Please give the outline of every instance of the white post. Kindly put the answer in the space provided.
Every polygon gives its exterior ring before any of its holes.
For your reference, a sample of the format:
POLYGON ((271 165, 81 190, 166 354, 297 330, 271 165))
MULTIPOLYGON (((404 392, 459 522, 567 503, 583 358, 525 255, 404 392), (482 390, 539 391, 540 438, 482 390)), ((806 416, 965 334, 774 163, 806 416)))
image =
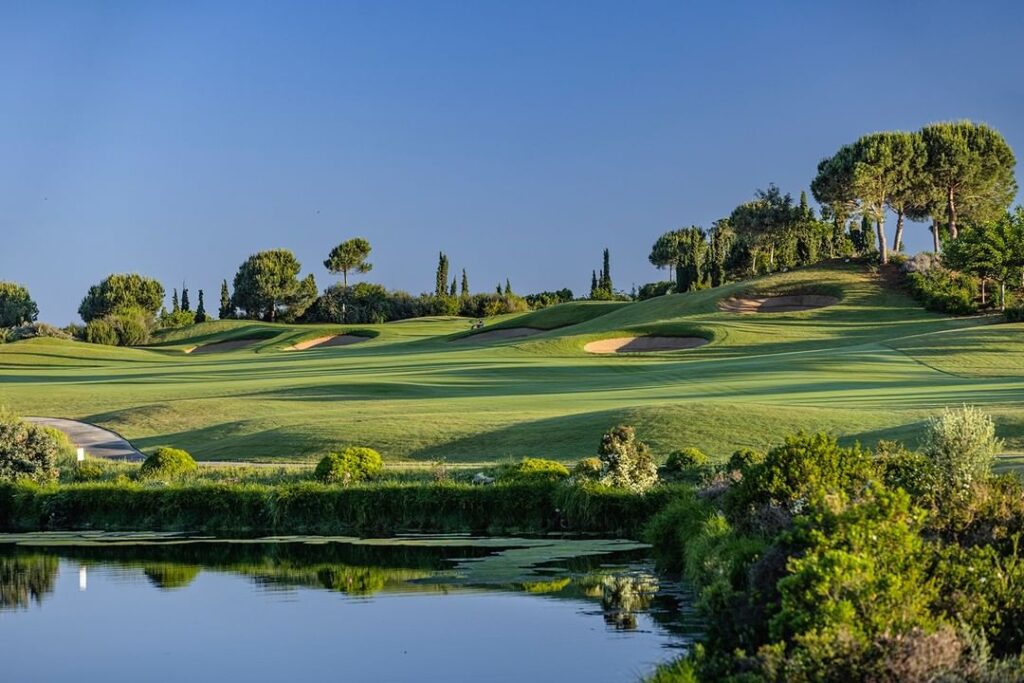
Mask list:
POLYGON ((78 463, 79 462, 81 462, 85 460, 85 452, 84 448, 78 447, 76 453, 78 463))

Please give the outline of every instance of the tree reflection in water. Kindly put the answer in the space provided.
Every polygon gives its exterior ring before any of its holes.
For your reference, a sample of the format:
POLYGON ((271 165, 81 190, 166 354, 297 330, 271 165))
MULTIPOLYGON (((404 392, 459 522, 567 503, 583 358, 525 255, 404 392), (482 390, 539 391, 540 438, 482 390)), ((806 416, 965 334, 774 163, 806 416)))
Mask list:
POLYGON ((53 592, 58 572, 58 557, 54 555, 0 555, 0 610, 23 609, 28 607, 32 601, 39 605, 42 601, 43 597, 53 592))

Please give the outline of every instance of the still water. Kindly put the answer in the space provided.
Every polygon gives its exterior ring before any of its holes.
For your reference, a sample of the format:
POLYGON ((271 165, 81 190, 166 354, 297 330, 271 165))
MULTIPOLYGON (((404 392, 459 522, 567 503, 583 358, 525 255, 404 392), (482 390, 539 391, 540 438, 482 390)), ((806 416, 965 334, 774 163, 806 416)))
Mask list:
POLYGON ((686 588, 657 574, 644 548, 630 542, 587 539, 482 539, 460 536, 371 539, 300 537, 230 540, 155 534, 0 534, 0 681, 15 683, 38 681, 543 681, 630 682, 639 680, 658 663, 683 654, 698 630, 686 588))

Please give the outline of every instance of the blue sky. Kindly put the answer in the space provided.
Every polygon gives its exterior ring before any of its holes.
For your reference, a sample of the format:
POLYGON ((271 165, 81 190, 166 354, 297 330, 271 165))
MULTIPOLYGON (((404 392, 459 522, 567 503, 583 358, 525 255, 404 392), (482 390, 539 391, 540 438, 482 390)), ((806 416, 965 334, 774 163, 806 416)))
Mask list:
MULTIPOLYGON (((320 265, 332 246, 348 236, 366 236, 374 246, 372 281, 418 293, 432 289, 438 250, 448 253, 454 271, 466 267, 473 289, 488 291, 508 276, 519 292, 566 287, 585 293, 604 246, 611 249, 614 284, 623 289, 661 278, 645 259, 660 232, 693 223, 707 225, 772 181, 796 195, 808 186, 818 160, 865 131, 916 128, 930 121, 969 118, 993 124, 1024 155, 1024 61, 1018 42, 1024 6, 1014 2, 487 2, 60 2, 0 4, 0 278, 28 284, 48 322, 71 322, 87 287, 112 272, 136 271, 159 278, 169 290, 183 281, 215 303, 220 283, 254 250, 290 247, 323 287, 334 279, 320 265)), ((927 247, 925 226, 910 225, 910 248, 927 247)))

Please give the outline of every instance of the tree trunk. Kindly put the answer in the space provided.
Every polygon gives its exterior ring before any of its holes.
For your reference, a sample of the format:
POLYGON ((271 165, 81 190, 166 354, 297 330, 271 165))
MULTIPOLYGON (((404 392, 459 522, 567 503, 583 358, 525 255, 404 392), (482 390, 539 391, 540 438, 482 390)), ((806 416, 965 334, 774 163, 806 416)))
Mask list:
POLYGON ((1000 310, 1005 313, 1005 294, 1006 288, 1005 281, 1000 281, 1000 310))
POLYGON ((775 247, 774 243, 770 245, 769 254, 769 272, 774 272, 774 259, 775 247))
POLYGON ((986 278, 982 277, 981 280, 981 301, 983 307, 986 303, 986 278))
POLYGON ((949 187, 947 195, 947 216, 951 239, 956 239, 958 236, 958 231, 956 219, 956 208, 953 189, 949 187))
MULTIPOLYGON (((933 221, 930 228, 933 235, 933 239, 934 251, 937 254, 941 252, 941 247, 939 233, 939 227, 937 223, 933 221)), ((1022 277, 1022 282, 1024 282, 1024 277, 1022 277)))
POLYGON ((876 222, 876 230, 881 262, 883 265, 888 264, 888 255, 884 224, 883 220, 878 219, 876 222))
POLYGON ((897 252, 902 251, 903 247, 903 238, 905 215, 903 210, 901 209, 897 214, 896 232, 895 233, 893 250, 897 252))

